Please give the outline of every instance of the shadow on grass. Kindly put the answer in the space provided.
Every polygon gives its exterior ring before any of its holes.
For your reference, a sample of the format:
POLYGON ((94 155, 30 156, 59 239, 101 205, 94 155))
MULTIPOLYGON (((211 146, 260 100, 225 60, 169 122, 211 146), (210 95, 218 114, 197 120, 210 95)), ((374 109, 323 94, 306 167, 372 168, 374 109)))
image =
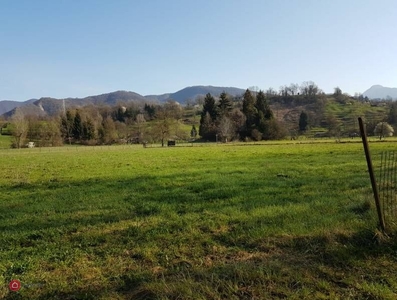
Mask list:
MULTIPOLYGON (((210 236, 209 247, 225 249, 212 253, 201 244, 208 241, 204 239, 190 245, 203 252, 201 257, 187 257, 185 265, 169 257, 170 262, 154 261, 145 262, 141 251, 130 258, 143 269, 159 264, 159 271, 141 272, 126 270, 116 278, 106 278, 107 288, 99 289, 88 286, 70 292, 58 291, 45 291, 36 299, 96 299, 103 295, 115 293, 127 299, 157 299, 162 297, 168 299, 235 299, 306 298, 316 292, 318 297, 339 298, 376 298, 374 294, 357 288, 356 283, 374 284, 391 275, 390 269, 397 267, 395 254, 397 250, 396 240, 379 241, 371 230, 360 230, 356 232, 338 232, 338 228, 332 228, 322 235, 298 234, 265 236, 267 227, 282 228, 290 222, 300 222, 308 217, 309 207, 295 213, 275 212, 273 216, 265 218, 253 217, 232 220, 224 219, 225 231, 203 226, 212 220, 200 219, 198 234, 210 236), (381 263, 383 257, 390 267, 383 269, 371 263, 374 259, 381 263), (320 287, 316 281, 323 281, 325 287, 320 287)), ((225 180, 216 184, 193 173, 179 173, 167 176, 140 176, 127 179, 123 178, 111 180, 55 181, 42 184, 20 184, 16 186, 0 188, 6 200, 0 203, 0 214, 3 218, 0 227, 1 232, 15 234, 15 238, 5 243, 8 248, 35 247, 38 241, 51 242, 51 231, 60 229, 60 233, 52 238, 57 241, 70 243, 67 247, 79 246, 94 249, 98 260, 110 255, 118 256, 124 249, 99 256, 98 251, 106 251, 123 243, 123 237, 144 245, 150 238, 160 254, 168 249, 161 248, 173 244, 178 231, 171 228, 177 226, 184 234, 189 234, 188 228, 190 219, 184 219, 184 215, 211 212, 209 219, 219 219, 222 209, 241 210, 244 217, 248 210, 243 208, 250 204, 252 208, 272 206, 289 207, 298 201, 281 201, 277 198, 254 205, 245 202, 247 188, 251 179, 242 180, 236 185, 225 180), (94 227, 134 219, 143 219, 160 216, 170 223, 162 222, 150 224, 151 236, 147 238, 148 232, 134 227, 112 232, 100 232, 95 236, 89 232, 62 240, 62 235, 71 234, 84 227, 94 227), (182 182, 186 175, 197 178, 197 182, 182 182), (176 214, 177 219, 169 220, 169 212, 176 214)), ((364 216, 369 208, 363 205, 351 208, 351 215, 364 216)), ((8 295, 6 299, 20 299, 18 293, 8 295)), ((253 189, 260 191, 262 185, 256 184, 253 189)), ((188 236, 185 241, 194 241, 195 237, 188 236)), ((312 199, 301 199, 310 204, 312 199)))
POLYGON ((169 268, 159 275, 153 275, 151 279, 134 283, 124 282, 120 289, 130 295, 132 300, 137 295, 155 295, 164 299, 280 299, 315 299, 319 298, 330 299, 390 299, 397 295, 397 286, 394 279, 394 271, 397 266, 395 255, 397 243, 394 239, 378 243, 371 232, 363 231, 349 235, 339 234, 328 236, 301 237, 288 239, 275 237, 271 247, 245 251, 230 251, 213 259, 209 264, 197 265, 190 268, 173 270, 169 268))

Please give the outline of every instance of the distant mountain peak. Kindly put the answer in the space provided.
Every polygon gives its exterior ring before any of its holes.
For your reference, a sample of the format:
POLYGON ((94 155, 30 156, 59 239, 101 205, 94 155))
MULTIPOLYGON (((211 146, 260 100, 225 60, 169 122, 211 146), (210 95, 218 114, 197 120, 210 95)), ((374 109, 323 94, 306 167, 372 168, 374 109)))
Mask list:
POLYGON ((397 88, 383 87, 385 86, 379 85, 373 85, 367 90, 363 93, 363 97, 364 95, 370 99, 389 99, 387 98, 397 99, 397 88))
POLYGON ((373 85, 373 87, 372 85, 370 89, 377 89, 384 88, 384 86, 380 85, 373 85))

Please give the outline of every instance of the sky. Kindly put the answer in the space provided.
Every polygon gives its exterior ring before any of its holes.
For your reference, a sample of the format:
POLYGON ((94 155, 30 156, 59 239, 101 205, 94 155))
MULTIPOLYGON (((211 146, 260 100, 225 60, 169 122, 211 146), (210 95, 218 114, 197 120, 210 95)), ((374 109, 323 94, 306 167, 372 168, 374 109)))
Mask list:
POLYGON ((245 88, 254 86, 264 90, 270 87, 277 90, 284 85, 313 81, 326 93, 331 93, 336 86, 348 94, 362 93, 373 85, 378 84, 389 87, 397 87, 397 1, 391 0, 153 0, 0 0, 0 100, 24 101, 32 98, 49 97, 60 98, 89 96, 120 90, 134 91, 142 95, 172 93, 188 86, 205 85, 245 88))

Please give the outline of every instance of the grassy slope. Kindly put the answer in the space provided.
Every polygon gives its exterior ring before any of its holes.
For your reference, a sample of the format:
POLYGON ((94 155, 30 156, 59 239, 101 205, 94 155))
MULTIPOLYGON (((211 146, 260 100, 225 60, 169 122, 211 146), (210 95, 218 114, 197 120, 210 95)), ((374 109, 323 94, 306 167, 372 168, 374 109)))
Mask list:
MULTIPOLYGON (((337 298, 395 298, 397 294, 395 242, 385 241, 378 245, 374 237, 376 222, 361 144, 329 144, 266 145, 161 148, 121 147, 30 149, 1 151, 2 167, 0 171, 0 283, 0 298, 13 299, 149 299, 196 299, 337 298), (17 293, 8 292, 7 283, 13 278, 19 278, 25 286, 17 293)), ((396 147, 393 143, 372 144, 374 153, 396 147)))
POLYGON ((358 101, 349 101, 345 104, 341 103, 331 99, 326 102, 325 111, 325 115, 329 115, 333 116, 337 119, 349 125, 353 122, 353 123, 357 124, 357 117, 364 117, 370 121, 377 120, 382 120, 388 115, 389 109, 387 106, 372 107, 369 103, 362 103, 358 101))

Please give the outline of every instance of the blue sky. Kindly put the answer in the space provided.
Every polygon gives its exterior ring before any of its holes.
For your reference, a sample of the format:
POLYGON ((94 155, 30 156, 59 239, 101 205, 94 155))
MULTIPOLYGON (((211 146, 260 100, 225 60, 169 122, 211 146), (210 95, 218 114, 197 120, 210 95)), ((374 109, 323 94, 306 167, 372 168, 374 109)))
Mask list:
POLYGON ((265 90, 270 87, 278 90, 281 85, 313 81, 328 94, 337 86, 347 93, 363 92, 375 83, 397 88, 397 1, 393 0, 213 0, 80 0, 0 0, 0 100, 21 100, 47 96, 59 98, 70 97, 82 97, 119 90, 130 90, 144 95, 174 92, 187 86, 198 85, 233 86, 243 88, 255 86, 265 90))

